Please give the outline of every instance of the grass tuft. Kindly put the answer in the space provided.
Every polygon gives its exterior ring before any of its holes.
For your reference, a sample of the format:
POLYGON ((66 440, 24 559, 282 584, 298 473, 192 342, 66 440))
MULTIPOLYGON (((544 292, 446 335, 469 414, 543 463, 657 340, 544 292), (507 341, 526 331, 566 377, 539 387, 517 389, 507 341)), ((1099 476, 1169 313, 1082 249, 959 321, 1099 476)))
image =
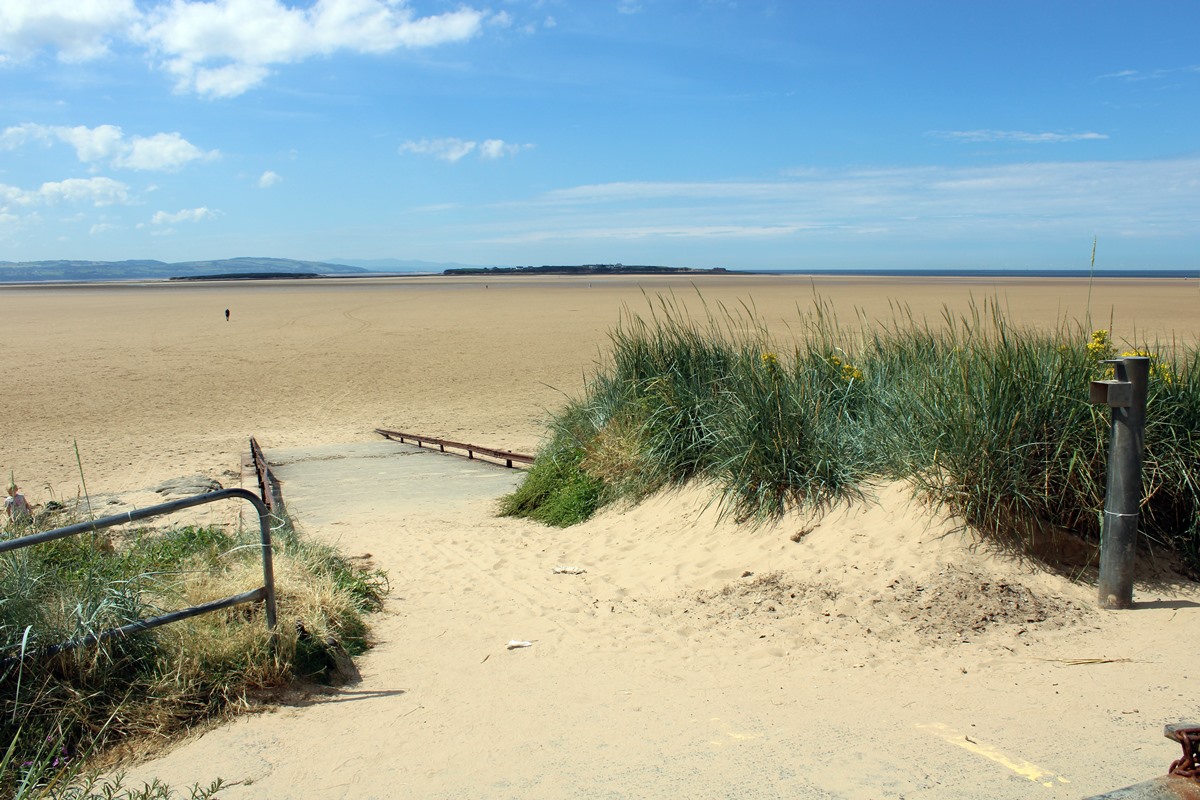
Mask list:
MULTIPOLYGON (((1089 381, 1106 377, 1104 361, 1119 352, 1110 332, 1063 324, 1052 330, 1014 327, 994 301, 930 325, 896 307, 891 322, 846 329, 821 302, 801 318, 793 340, 784 344, 770 336, 749 308, 706 310, 697 320, 672 299, 653 305, 647 318, 626 314, 612 336, 611 356, 589 380, 583 397, 573 401, 551 423, 552 435, 520 488, 504 502, 502 512, 565 525, 584 520, 593 510, 617 499, 635 500, 657 489, 698 479, 716 486, 724 510, 740 520, 769 520, 796 506, 819 507, 861 496, 865 483, 881 477, 909 479, 920 494, 1006 547, 1053 560, 1053 548, 1064 541, 1098 542, 1109 434, 1108 410, 1087 404, 1089 381)), ((1141 529, 1150 541, 1179 553, 1192 570, 1200 571, 1200 355, 1195 346, 1134 342, 1127 352, 1151 357, 1141 529)))
MULTIPOLYGON (((370 644, 363 613, 378 608, 388 585, 383 572, 359 569, 330 547, 303 540, 287 527, 276 530, 274 559, 279 617, 278 636, 268 633, 260 604, 240 605, 92 647, 68 651, 48 658, 37 655, 47 646, 116 627, 138 619, 236 594, 262 584, 259 532, 189 527, 162 531, 140 530, 111 539, 100 535, 77 536, 0 555, 0 656, 11 660, 0 668, 0 740, 12 742, 0 765, 0 792, 12 791, 16 797, 172 796, 169 787, 145 787, 145 794, 114 793, 113 784, 88 779, 85 764, 93 754, 116 743, 176 736, 195 724, 248 707, 256 694, 301 680, 334 680, 347 655, 361 652, 370 644)), ((209 796, 195 786, 192 796, 209 796)))

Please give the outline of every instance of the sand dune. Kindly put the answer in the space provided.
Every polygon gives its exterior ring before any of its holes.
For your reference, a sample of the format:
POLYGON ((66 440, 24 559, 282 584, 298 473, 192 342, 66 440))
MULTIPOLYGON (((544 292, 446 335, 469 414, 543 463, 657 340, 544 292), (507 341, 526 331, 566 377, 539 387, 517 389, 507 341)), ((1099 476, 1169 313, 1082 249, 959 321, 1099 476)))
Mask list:
MULTIPOLYGON (((224 796, 232 798, 518 798, 615 797, 1078 798, 1161 773, 1179 748, 1158 738, 1161 725, 1195 710, 1186 675, 1193 648, 1185 631, 1200 614, 1200 597, 1192 587, 1139 583, 1140 608, 1128 615, 1095 611, 1091 590, 996 555, 913 503, 904 485, 879 486, 872 501, 817 517, 795 515, 755 531, 721 520, 700 488, 660 495, 635 508, 610 510, 566 532, 491 516, 491 494, 472 490, 480 465, 444 463, 451 457, 425 452, 424 477, 388 482, 403 499, 351 497, 347 513, 330 515, 329 493, 346 487, 327 472, 282 471, 293 511, 318 523, 309 530, 391 569, 394 594, 375 622, 379 645, 361 660, 362 682, 306 703, 230 722, 133 771, 134 780, 243 781, 224 796), (529 648, 506 649, 511 640, 530 642, 529 648), (439 484, 431 496, 421 481, 439 484)), ((389 475, 375 454, 360 470, 389 475)), ((342 458, 336 474, 354 474, 342 458)))

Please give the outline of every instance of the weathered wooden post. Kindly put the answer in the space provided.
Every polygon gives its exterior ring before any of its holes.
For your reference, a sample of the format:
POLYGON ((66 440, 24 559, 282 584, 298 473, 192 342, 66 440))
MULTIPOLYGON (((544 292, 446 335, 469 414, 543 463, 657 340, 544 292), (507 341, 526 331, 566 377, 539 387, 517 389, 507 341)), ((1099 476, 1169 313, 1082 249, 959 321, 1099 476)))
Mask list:
POLYGON ((1115 380, 1093 381, 1090 388, 1091 403, 1108 405, 1111 410, 1111 431, 1104 514, 1102 526, 1098 598, 1100 607, 1107 609, 1127 609, 1132 607, 1132 588, 1137 538, 1138 516, 1142 493, 1141 476, 1147 390, 1150 359, 1141 355, 1104 361, 1114 366, 1115 380))

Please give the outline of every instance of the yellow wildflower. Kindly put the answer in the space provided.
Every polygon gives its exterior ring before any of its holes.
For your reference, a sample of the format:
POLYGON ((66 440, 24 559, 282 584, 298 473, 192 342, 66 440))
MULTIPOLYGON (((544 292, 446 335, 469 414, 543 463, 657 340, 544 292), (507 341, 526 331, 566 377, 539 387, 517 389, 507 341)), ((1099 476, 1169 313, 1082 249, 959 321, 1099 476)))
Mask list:
POLYGON ((1150 377, 1158 379, 1169 385, 1175 382, 1175 375, 1170 364, 1160 359, 1158 355, 1141 348, 1121 353, 1122 357, 1145 357, 1150 359, 1150 366, 1149 373, 1150 377))
POLYGON ((1115 349, 1112 344, 1107 329, 1097 329, 1092 333, 1090 342, 1086 346, 1088 353, 1097 361, 1111 358, 1115 353, 1115 349))
POLYGON ((828 363, 837 370, 839 370, 843 379, 849 382, 863 379, 863 373, 855 366, 848 362, 844 362, 841 358, 836 355, 829 355, 827 358, 828 363))

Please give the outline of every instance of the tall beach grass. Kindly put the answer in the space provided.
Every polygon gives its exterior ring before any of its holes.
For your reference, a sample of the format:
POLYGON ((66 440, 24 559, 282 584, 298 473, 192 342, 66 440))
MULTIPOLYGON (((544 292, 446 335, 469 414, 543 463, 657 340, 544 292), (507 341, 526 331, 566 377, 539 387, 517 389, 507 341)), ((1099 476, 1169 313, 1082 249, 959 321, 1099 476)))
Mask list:
MULTIPOLYGON (((339 662, 369 645, 364 613, 378 607, 387 586, 384 574, 356 567, 330 547, 305 541, 287 526, 275 530, 275 567, 279 620, 276 637, 267 630, 260 605, 241 605, 142 633, 46 657, 38 655, 47 647, 147 617, 245 591, 262 583, 258 529, 240 531, 219 527, 136 530, 114 536, 87 534, 0 554, 0 648, 0 740, 9 744, 0 753, 0 793, 20 797, 92 797, 115 791, 113 783, 88 782, 89 764, 101 750, 123 743, 134 750, 170 739, 194 725, 249 707, 257 697, 298 680, 328 680, 339 662)), ((169 787, 159 786, 113 796, 170 797, 169 787)), ((54 527, 60 520, 42 520, 42 527, 54 527)))
POLYGON ((1149 542, 1178 553, 1192 570, 1200 570, 1200 356, 1194 344, 1131 342, 1118 349, 1110 332, 1064 322, 1051 329, 1016 328, 994 300, 933 321, 918 320, 899 307, 887 324, 842 324, 820 300, 781 338, 772 336, 749 309, 709 309, 695 316, 674 299, 660 300, 646 316, 626 314, 611 336, 611 352, 578 397, 551 421, 551 435, 525 482, 503 505, 502 513, 535 516, 562 486, 587 487, 585 504, 563 494, 553 524, 576 523, 607 502, 636 499, 661 487, 696 480, 710 484, 726 511, 743 520, 767 520, 793 507, 819 507, 861 496, 872 480, 907 479, 922 498, 938 503, 993 540, 1020 551, 1041 554, 1065 533, 1087 542, 1098 542, 1109 432, 1108 409, 1087 404, 1089 381, 1106 377, 1105 358, 1125 353, 1149 354, 1153 363, 1149 399, 1141 528, 1149 542))

